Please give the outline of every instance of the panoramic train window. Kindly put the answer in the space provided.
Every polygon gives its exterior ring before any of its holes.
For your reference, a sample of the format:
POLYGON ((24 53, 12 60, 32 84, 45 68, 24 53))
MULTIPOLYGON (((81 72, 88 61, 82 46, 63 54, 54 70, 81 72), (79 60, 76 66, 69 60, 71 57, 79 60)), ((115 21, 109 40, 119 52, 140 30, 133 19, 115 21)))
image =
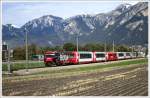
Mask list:
POLYGON ((96 54, 97 59, 98 58, 103 57, 105 57, 105 54, 101 53, 102 54, 96 54))
POLYGON ((91 58, 91 54, 80 54, 80 59, 82 59, 91 58))
POLYGON ((119 57, 121 57, 125 55, 123 53, 119 53, 119 57))
POLYGON ((130 56, 130 53, 126 53, 126 56, 130 56))

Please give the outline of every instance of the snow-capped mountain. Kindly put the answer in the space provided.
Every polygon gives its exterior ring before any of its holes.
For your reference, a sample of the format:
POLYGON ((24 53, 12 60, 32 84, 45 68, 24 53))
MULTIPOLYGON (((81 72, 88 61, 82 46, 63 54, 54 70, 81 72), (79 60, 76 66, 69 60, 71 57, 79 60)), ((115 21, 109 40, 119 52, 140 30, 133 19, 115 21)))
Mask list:
POLYGON ((65 43, 66 42, 75 42, 76 37, 78 34, 79 38, 80 44, 82 44, 94 42, 101 42, 101 43, 105 41, 109 43, 111 43, 113 39, 117 44, 129 44, 127 45, 136 44, 147 44, 148 42, 148 3, 146 2, 141 2, 134 5, 126 4, 122 4, 115 9, 109 12, 105 13, 101 13, 94 15, 79 15, 71 17, 66 19, 62 19, 61 17, 58 17, 50 15, 43 16, 39 18, 32 20, 28 22, 20 28, 16 28, 11 25, 7 26, 8 25, 3 25, 3 41, 7 41, 9 43, 13 44, 13 46, 16 46, 23 45, 24 41, 20 41, 24 39, 25 29, 29 36, 29 44, 34 43, 41 46, 46 46, 61 45, 65 43))

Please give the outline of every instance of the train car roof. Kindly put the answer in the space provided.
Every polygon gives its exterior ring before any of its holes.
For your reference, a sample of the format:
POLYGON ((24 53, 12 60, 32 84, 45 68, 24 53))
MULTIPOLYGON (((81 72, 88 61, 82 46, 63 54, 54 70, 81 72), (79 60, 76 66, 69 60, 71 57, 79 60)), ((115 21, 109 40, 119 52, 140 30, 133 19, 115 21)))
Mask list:
POLYGON ((118 53, 127 53, 125 52, 115 52, 118 53))
POLYGON ((105 52, 95 51, 93 52, 100 53, 107 53, 105 52))
POLYGON ((118 52, 116 52, 105 52, 108 54, 114 54, 118 52))
POLYGON ((56 51, 46 51, 45 54, 51 54, 56 53, 56 51))

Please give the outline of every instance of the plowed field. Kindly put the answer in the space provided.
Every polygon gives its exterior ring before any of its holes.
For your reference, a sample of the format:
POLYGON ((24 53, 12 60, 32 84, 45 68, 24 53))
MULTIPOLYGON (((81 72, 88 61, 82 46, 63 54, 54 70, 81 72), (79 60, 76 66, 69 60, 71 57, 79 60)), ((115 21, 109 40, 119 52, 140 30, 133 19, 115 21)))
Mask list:
MULTIPOLYGON (((116 70, 99 71, 87 73, 78 74, 74 75, 69 75, 57 77, 51 77, 51 75, 50 75, 46 77, 44 75, 39 77, 26 79, 20 78, 13 79, 8 77, 9 78, 4 78, 2 82, 2 86, 3 96, 7 96, 11 95, 12 96, 16 96, 14 95, 21 96, 43 95, 70 96, 147 96, 148 94, 148 68, 147 64, 142 64, 138 65, 132 65, 121 68, 115 69, 116 70)), ((23 76, 21 77, 25 77, 27 76, 23 76)))

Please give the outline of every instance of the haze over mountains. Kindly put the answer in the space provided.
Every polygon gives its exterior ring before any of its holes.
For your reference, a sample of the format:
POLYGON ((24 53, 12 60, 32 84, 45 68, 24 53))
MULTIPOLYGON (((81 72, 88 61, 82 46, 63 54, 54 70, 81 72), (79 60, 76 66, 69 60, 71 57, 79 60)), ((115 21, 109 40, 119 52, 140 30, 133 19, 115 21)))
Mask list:
POLYGON ((49 15, 43 16, 30 21, 25 24, 20 28, 16 27, 11 24, 3 25, 2 28, 2 38, 3 40, 11 45, 11 47, 15 47, 24 45, 25 33, 25 29, 27 30, 28 34, 29 44, 33 43, 40 46, 50 46, 61 45, 67 42, 70 42, 75 43, 76 37, 78 34, 79 38, 79 42, 80 44, 93 43, 101 43, 105 42, 110 43, 114 40, 116 44, 120 44, 135 45, 135 44, 140 45, 148 44, 148 3, 146 2, 140 2, 133 6, 129 4, 123 4, 119 6, 115 9, 107 13, 101 13, 94 15, 78 15, 67 19, 63 19, 60 17, 49 15))

